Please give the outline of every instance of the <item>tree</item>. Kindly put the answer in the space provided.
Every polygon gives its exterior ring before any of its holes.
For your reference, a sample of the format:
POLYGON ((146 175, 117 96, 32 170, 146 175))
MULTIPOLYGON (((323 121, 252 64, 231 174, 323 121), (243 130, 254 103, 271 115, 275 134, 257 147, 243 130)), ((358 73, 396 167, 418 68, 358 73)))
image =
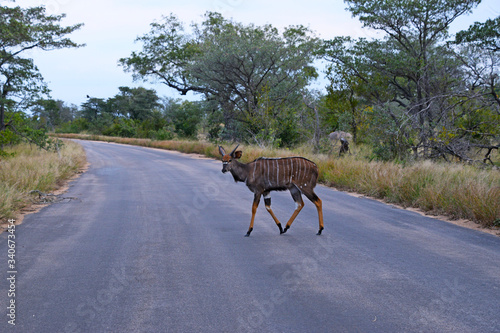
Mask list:
POLYGON ((92 98, 87 99, 89 100, 81 105, 81 114, 83 118, 90 122, 96 121, 106 113, 111 114, 109 110, 108 104, 106 100, 99 98, 92 98))
POLYGON ((32 59, 22 57, 27 51, 37 49, 46 51, 63 48, 83 46, 73 42, 65 36, 80 28, 82 24, 65 27, 60 26, 60 22, 66 15, 46 15, 44 6, 28 8, 0 6, 0 131, 0 135, 6 137, 6 131, 13 131, 17 134, 24 135, 15 127, 16 119, 21 119, 14 117, 15 106, 20 106, 22 102, 29 102, 37 100, 43 95, 47 95, 49 91, 32 59))
POLYGON ((317 40, 311 36, 307 28, 300 26, 286 28, 282 35, 270 25, 260 27, 252 25, 245 26, 238 23, 227 21, 217 14, 209 12, 208 19, 204 24, 205 29, 197 31, 200 51, 188 69, 199 86, 204 88, 206 93, 215 97, 220 103, 235 111, 235 116, 238 121, 252 124, 254 119, 259 117, 263 110, 262 102, 279 110, 278 106, 296 104, 301 97, 299 93, 317 74, 314 68, 310 66, 314 58, 317 40))
POLYGON ((303 92, 303 101, 305 106, 305 110, 309 111, 310 116, 306 116, 304 121, 301 121, 302 125, 306 124, 306 127, 312 128, 313 136, 313 145, 315 152, 320 152, 320 141, 323 134, 321 126, 320 106, 321 100, 321 94, 317 91, 312 91, 308 93, 303 92), (311 121, 306 121, 309 119, 311 121))
POLYGON ((32 114, 42 121, 43 120, 44 124, 52 130, 64 123, 69 122, 73 120, 77 113, 77 107, 74 105, 67 106, 64 102, 60 100, 46 99, 40 99, 32 104, 30 108, 32 114))
POLYGON ((500 16, 494 19, 489 19, 483 23, 479 22, 475 23, 466 30, 460 32, 456 34, 455 39, 455 44, 468 43, 472 43, 480 47, 485 48, 491 51, 496 52, 500 52, 500 16))
POLYGON ((464 81, 468 89, 462 98, 467 100, 467 104, 476 111, 460 122, 457 137, 465 137, 470 138, 470 146, 486 150, 483 162, 492 162, 490 156, 493 149, 499 150, 500 134, 500 129, 497 125, 500 121, 500 100, 499 96, 500 86, 500 16, 495 19, 488 19, 485 23, 476 22, 468 29, 457 34, 453 43, 456 47, 457 58, 461 61, 464 72, 464 81))
POLYGON ((500 99, 498 94, 500 58, 500 16, 495 19, 488 19, 485 23, 476 22, 467 30, 458 32, 453 43, 458 46, 458 56, 466 68, 469 82, 473 90, 480 86, 484 86, 498 106, 500 106, 500 99))
POLYGON ((123 87, 119 87, 120 93, 108 100, 109 107, 112 109, 114 114, 121 115, 134 120, 144 120, 152 116, 153 110, 159 106, 158 102, 159 98, 154 90, 141 87, 135 88, 123 87))
POLYGON ((465 101, 455 99, 467 89, 461 82, 462 72, 453 51, 444 42, 448 36, 449 25, 460 15, 470 12, 480 1, 452 1, 436 0, 426 1, 414 0, 356 1, 346 0, 349 10, 367 27, 384 31, 387 35, 383 40, 371 40, 361 39, 354 42, 349 39, 337 39, 326 43, 326 57, 343 72, 360 80, 367 88, 356 92, 358 97, 364 97, 372 106, 373 123, 377 123, 381 126, 378 138, 373 144, 390 144, 393 153, 389 156, 407 155, 411 151, 415 156, 436 157, 449 153, 446 142, 438 138, 446 131, 453 127, 453 110, 465 101))
POLYGON ((360 75, 364 76, 368 74, 361 74, 362 68, 358 66, 356 73, 350 67, 333 63, 327 68, 327 77, 330 83, 327 87, 327 92, 326 101, 333 112, 331 112, 328 120, 331 130, 343 130, 352 134, 354 142, 358 142, 358 132, 363 121, 363 116, 364 110, 367 106, 362 96, 367 94, 368 90, 364 80, 360 79, 360 75))
POLYGON ((60 125, 62 121, 61 119, 59 106, 55 100, 49 99, 41 99, 36 101, 31 109, 33 114, 37 117, 44 120, 45 125, 51 129, 54 130, 56 126, 60 125))
POLYGON ((171 115, 173 123, 175 128, 175 132, 180 135, 186 137, 192 137, 196 136, 198 124, 202 121, 202 112, 200 103, 196 102, 184 101, 180 105, 171 115))
POLYGON ((146 81, 150 79, 156 82, 160 82, 165 85, 178 91, 184 96, 190 91, 203 92, 203 89, 192 84, 187 69, 188 64, 199 51, 196 42, 188 35, 183 33, 185 30, 183 25, 174 14, 167 17, 163 17, 163 22, 155 22, 151 23, 151 31, 143 36, 136 39, 136 42, 141 42, 144 49, 140 52, 132 52, 131 57, 119 59, 119 62, 126 72, 132 72, 134 79, 146 81))
POLYGON ((207 100, 216 100, 224 114, 226 128, 239 126, 240 139, 245 132, 255 136, 262 130, 263 120, 271 109, 274 116, 289 109, 291 105, 301 102, 300 91, 317 75, 315 70, 311 65, 318 42, 307 28, 300 26, 287 28, 281 35, 276 28, 269 25, 261 26, 245 25, 224 19, 220 14, 208 12, 200 25, 193 24, 194 35, 190 36, 184 33, 184 27, 174 15, 164 18, 163 23, 153 23, 151 32, 137 40, 143 43, 143 52, 133 52, 129 58, 119 60, 126 71, 132 72, 135 78, 148 79, 155 79, 184 94, 190 91, 204 94, 207 100))

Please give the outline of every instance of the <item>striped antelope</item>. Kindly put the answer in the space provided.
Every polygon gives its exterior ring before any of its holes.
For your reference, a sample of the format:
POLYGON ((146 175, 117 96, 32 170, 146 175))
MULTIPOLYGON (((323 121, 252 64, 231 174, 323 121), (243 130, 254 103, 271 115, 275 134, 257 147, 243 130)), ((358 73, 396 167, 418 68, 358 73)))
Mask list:
POLYGON ((324 230, 322 207, 322 201, 314 192, 318 176, 318 169, 316 164, 306 158, 300 157, 276 158, 259 158, 247 164, 244 164, 237 161, 242 155, 242 151, 236 151, 237 147, 228 155, 223 148, 219 145, 219 151, 222 156, 223 167, 222 173, 230 172, 236 182, 244 182, 247 186, 254 194, 254 199, 252 207, 252 215, 249 229, 245 236, 248 237, 252 231, 256 212, 261 197, 263 194, 266 208, 276 223, 280 231, 280 234, 285 233, 290 227, 292 223, 303 207, 304 203, 302 199, 302 193, 315 204, 318 212, 319 224, 319 230, 317 235, 321 235, 323 228, 324 230), (271 202, 270 191, 289 190, 296 204, 296 208, 283 230, 280 222, 271 209, 271 202))

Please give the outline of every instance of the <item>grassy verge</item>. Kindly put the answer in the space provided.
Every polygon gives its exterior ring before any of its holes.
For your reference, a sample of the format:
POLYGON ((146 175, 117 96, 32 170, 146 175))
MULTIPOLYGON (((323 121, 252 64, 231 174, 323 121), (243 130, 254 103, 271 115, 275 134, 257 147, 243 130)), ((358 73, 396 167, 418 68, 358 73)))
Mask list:
POLYGON ((457 219, 462 218, 474 221, 486 227, 492 227, 500 221, 500 175, 498 171, 492 170, 479 170, 470 166, 432 163, 428 161, 419 162, 405 167, 393 163, 373 162, 369 163, 349 158, 326 162, 321 165, 322 179, 325 183, 330 184, 342 189, 351 190, 404 206, 418 208, 428 213, 444 215, 457 219))
POLYGON ((57 153, 44 151, 27 144, 22 144, 15 146, 5 148, 6 152, 12 154, 12 156, 6 157, 2 157, 0 161, 0 221, 4 223, 11 218, 17 218, 20 210, 27 206, 31 203, 29 192, 33 190, 38 190, 46 193, 54 190, 61 185, 63 181, 69 178, 81 167, 86 163, 85 154, 81 146, 73 142, 67 141, 60 150, 60 158, 57 153))
MULTIPOLYGON (((445 215, 454 218, 461 218, 471 220, 480 224, 485 227, 491 227, 500 224, 500 173, 496 170, 480 170, 476 168, 457 164, 441 164, 424 161, 407 166, 385 162, 368 161, 355 155, 346 156, 342 158, 331 157, 324 155, 314 155, 303 148, 294 151, 284 150, 268 150, 250 146, 242 147, 244 152, 242 160, 246 162, 251 161, 260 156, 290 156, 299 155, 304 156, 316 162, 320 170, 320 182, 327 185, 364 194, 407 207, 419 208, 428 213, 445 215)), ((195 141, 154 141, 147 139, 138 139, 85 135, 70 134, 63 137, 96 140, 174 150, 190 153, 198 153, 210 157, 219 158, 218 147, 211 143, 195 141)), ((234 147, 224 147, 228 150, 234 147)))

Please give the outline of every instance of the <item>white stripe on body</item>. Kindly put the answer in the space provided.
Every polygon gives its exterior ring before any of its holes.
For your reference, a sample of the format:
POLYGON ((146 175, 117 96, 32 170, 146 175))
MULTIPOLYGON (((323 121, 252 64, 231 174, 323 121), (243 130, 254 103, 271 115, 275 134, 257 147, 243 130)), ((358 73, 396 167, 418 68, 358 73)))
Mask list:
POLYGON ((279 175, 279 162, 280 161, 276 160, 276 182, 277 182, 276 186, 280 186, 279 175))
POLYGON ((267 168, 268 180, 269 186, 272 186, 270 177, 270 173, 269 160, 265 160, 267 161, 267 168))
POLYGON ((301 182, 301 174, 302 170, 301 165, 301 159, 298 159, 299 163, 298 164, 299 174, 296 181, 299 182, 301 182))
POLYGON ((288 172, 287 174, 288 169, 287 171, 288 164, 288 160, 287 158, 284 162, 283 169, 284 169, 283 174, 284 172, 284 181, 286 184, 287 180, 287 178, 288 172))
POLYGON ((252 182, 253 180, 255 183, 256 177, 255 179, 255 174, 257 163, 254 162, 253 165, 252 182))

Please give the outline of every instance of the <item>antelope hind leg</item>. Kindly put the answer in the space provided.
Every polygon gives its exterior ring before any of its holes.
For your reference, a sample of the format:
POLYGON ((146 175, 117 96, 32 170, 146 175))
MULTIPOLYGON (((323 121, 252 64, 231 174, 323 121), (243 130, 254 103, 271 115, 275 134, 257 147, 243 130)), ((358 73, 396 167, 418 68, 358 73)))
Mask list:
POLYGON ((316 207, 318 212, 319 226, 319 230, 317 234, 317 235, 321 235, 321 234, 324 229, 323 217, 322 206, 322 202, 320 198, 313 192, 310 194, 305 194, 308 198, 310 201, 314 203, 316 207))
POLYGON ((295 219, 303 207, 304 205, 301 194, 300 190, 294 185, 290 190, 292 197, 296 204, 296 208, 294 212, 287 223, 283 232, 284 233, 288 230, 295 219))
POLYGON ((319 230, 317 234, 317 235, 321 235, 321 234, 324 229, 323 217, 322 206, 322 202, 320 198, 316 196, 317 200, 313 202, 317 208, 318 213, 319 225, 319 230))

